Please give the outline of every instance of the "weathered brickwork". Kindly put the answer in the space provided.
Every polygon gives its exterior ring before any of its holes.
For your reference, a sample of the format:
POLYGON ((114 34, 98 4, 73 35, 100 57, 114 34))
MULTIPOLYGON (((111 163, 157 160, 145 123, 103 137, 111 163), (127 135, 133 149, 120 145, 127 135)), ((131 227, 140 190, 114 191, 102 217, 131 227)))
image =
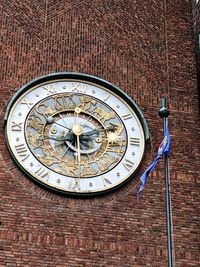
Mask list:
POLYGON ((3 0, 0 5, 1 42, 0 67, 0 117, 2 122, 8 101, 18 89, 32 79, 49 73, 66 71, 81 72, 101 77, 120 87, 134 99, 145 115, 151 134, 151 141, 148 146, 142 165, 134 179, 117 191, 101 197, 88 199, 75 199, 57 195, 43 189, 33 183, 15 166, 6 148, 3 128, 0 132, 0 266, 13 267, 66 267, 163 267, 167 266, 166 226, 165 217, 165 185, 163 175, 163 161, 161 161, 152 175, 139 201, 135 198, 139 183, 139 177, 154 157, 163 134, 162 122, 158 115, 162 95, 167 96, 170 113, 170 126, 172 141, 170 165, 176 267, 200 266, 200 218, 200 137, 200 120, 198 98, 193 14, 199 27, 199 16, 193 1, 159 0, 140 1, 132 0, 121 1, 117 0, 64 0, 3 0))
POLYGON ((199 96, 199 104, 200 102, 200 3, 195 0, 193 2, 193 19, 194 31, 195 37, 194 37, 196 42, 195 49, 196 58, 197 68, 197 81, 199 96))

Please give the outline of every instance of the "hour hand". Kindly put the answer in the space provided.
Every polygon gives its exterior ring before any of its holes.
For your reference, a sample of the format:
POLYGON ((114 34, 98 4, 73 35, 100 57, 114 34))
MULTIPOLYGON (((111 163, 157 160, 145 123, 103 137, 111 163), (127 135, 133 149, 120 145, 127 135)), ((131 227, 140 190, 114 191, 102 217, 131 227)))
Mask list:
POLYGON ((73 133, 67 133, 65 136, 61 137, 54 137, 48 136, 43 138, 42 140, 44 140, 48 139, 57 141, 62 142, 67 141, 71 141, 75 140, 73 133))
POLYGON ((55 121, 53 117, 52 116, 48 116, 46 119, 47 123, 50 124, 55 124, 59 126, 69 130, 70 131, 72 130, 68 127, 55 121))
POLYGON ((116 127, 117 126, 113 125, 111 126, 110 126, 104 129, 95 129, 91 131, 87 132, 81 135, 84 137, 96 134, 102 131, 112 131, 116 129, 116 127))

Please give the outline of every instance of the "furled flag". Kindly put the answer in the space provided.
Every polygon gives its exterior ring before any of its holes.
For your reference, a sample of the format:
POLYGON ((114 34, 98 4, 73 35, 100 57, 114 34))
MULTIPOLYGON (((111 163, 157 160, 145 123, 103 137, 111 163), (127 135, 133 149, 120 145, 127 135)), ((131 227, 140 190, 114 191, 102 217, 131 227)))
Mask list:
POLYGON ((140 178, 141 182, 141 184, 137 194, 139 198, 139 195, 143 190, 146 183, 147 183, 149 174, 152 172, 162 156, 165 152, 167 156, 169 156, 170 150, 170 136, 168 126, 168 124, 166 123, 164 139, 162 141, 160 145, 157 153, 157 157, 156 158, 146 170, 140 178))

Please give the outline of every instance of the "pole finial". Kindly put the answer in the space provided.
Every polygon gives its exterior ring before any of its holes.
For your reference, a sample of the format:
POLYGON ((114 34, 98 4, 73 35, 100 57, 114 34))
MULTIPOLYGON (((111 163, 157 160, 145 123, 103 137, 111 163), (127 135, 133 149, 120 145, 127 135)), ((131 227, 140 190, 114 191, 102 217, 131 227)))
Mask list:
POLYGON ((159 111, 159 114, 161 118, 167 118, 169 116, 170 112, 167 110, 166 105, 166 97, 162 97, 162 106, 159 111))

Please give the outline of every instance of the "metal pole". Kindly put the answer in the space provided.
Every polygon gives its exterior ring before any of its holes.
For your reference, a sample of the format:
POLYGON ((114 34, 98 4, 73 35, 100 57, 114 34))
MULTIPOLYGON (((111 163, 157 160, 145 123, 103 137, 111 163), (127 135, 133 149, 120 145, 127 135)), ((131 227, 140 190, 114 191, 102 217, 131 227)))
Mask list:
MULTIPOLYGON (((168 255, 168 267, 175 267, 173 255, 173 248, 172 231, 172 227, 171 208, 171 204, 170 185, 169 164, 168 156, 166 152, 164 154, 164 173, 165 177, 166 195, 166 217, 167 231, 167 235, 168 255)), ((168 127, 168 120, 169 112, 166 107, 166 99, 164 96, 162 99, 162 106, 159 112, 160 117, 163 118, 164 132, 165 135, 166 127, 168 127)))

